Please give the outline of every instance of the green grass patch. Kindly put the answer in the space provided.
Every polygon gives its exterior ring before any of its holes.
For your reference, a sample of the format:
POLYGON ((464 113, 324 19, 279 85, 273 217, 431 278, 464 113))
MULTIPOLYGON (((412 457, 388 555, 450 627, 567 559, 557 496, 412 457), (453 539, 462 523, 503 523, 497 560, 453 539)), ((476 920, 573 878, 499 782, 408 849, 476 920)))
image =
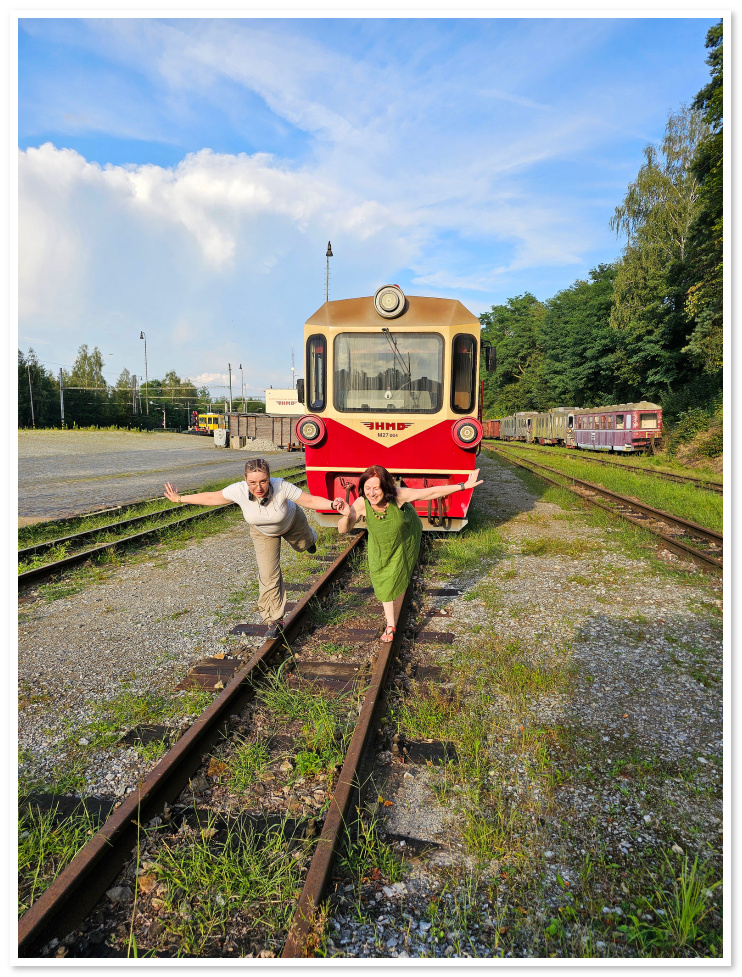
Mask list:
POLYGON ((300 859, 291 858, 284 830, 280 827, 258 836, 247 822, 236 821, 229 831, 229 837, 221 844, 214 843, 211 822, 205 823, 201 829, 162 844, 154 872, 157 880, 165 889, 159 917, 164 925, 168 942, 174 947, 177 956, 215 956, 214 942, 240 923, 258 940, 278 951, 293 914, 297 894, 301 887, 300 859))
POLYGON ((79 814, 57 820, 57 806, 48 812, 43 812, 36 806, 27 807, 18 819, 18 916, 27 911, 87 842, 99 826, 99 821, 82 804, 79 814))

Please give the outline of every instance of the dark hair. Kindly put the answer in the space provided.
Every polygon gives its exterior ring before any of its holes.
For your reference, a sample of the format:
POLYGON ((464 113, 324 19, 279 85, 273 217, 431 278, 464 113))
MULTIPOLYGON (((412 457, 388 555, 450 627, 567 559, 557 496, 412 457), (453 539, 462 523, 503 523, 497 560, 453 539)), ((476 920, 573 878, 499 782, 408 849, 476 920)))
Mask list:
POLYGON ((245 477, 250 473, 258 471, 262 472, 270 477, 270 468, 268 462, 262 458, 254 458, 247 461, 245 465, 245 477))
POLYGON ((364 492, 364 488, 366 481, 373 477, 379 478, 384 501, 388 503, 396 500, 397 494, 397 490, 391 475, 384 467, 376 465, 372 465, 364 471, 360 478, 358 491, 360 497, 365 497, 364 492))

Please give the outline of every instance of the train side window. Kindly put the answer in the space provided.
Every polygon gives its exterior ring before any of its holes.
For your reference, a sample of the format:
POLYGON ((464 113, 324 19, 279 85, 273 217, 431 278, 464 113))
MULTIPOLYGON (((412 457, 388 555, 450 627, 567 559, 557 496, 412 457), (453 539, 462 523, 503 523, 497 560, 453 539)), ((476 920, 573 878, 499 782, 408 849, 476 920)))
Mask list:
POLYGON ((476 390, 477 343, 474 337, 466 334, 460 334, 454 337, 452 348, 452 384, 451 407, 454 412, 468 414, 474 409, 476 390))
POLYGON ((624 430, 624 414, 616 414, 616 430, 624 430))
POLYGON ((601 430, 605 430, 605 415, 600 415, 599 420, 599 425, 601 430))
POLYGON ((606 429, 608 430, 612 430, 613 428, 613 416, 611 415, 607 415, 606 418, 606 429))
POLYGON ((633 414, 629 413, 625 415, 625 425, 627 430, 630 430, 632 427, 632 415, 633 414))
POLYGON ((313 412, 320 412, 324 410, 326 405, 326 339, 322 334, 310 336, 307 341, 306 385, 307 389, 307 409, 313 412))

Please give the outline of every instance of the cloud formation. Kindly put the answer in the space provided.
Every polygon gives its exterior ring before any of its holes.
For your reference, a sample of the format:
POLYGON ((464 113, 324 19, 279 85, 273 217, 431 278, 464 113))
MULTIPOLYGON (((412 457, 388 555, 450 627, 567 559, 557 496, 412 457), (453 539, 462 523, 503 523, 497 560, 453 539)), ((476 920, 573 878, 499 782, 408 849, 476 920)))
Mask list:
MULTIPOLYGON (((698 90, 678 47, 683 30, 673 21, 623 22, 609 19, 455 20, 47 19, 22 21, 19 186, 19 300, 22 345, 32 336, 66 342, 68 359, 82 341, 94 345, 99 335, 111 336, 119 362, 133 363, 140 329, 145 329, 155 359, 183 374, 223 374, 225 360, 250 360, 250 373, 266 385, 285 386, 290 343, 324 297, 325 241, 333 239, 331 286, 335 297, 370 293, 387 279, 409 290, 438 290, 461 299, 476 312, 529 288, 544 298, 619 250, 607 222, 636 166, 644 142, 661 135, 671 85, 698 90)), ((699 80, 704 80, 702 43, 707 23, 697 23, 699 80)))

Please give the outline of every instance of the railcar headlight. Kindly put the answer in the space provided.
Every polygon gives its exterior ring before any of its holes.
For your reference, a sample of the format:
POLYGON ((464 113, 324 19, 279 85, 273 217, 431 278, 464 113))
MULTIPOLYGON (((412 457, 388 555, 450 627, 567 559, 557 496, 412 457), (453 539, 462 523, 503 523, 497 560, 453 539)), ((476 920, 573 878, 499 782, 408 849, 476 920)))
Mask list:
POLYGON ((483 436, 483 429, 481 423, 475 418, 467 417, 455 422, 452 428, 452 435, 454 442, 461 447, 468 448, 476 446, 483 436))
POLYGON ((296 422, 295 431, 297 438, 306 445, 313 446, 319 443, 323 438, 326 432, 326 428, 323 420, 313 415, 305 415, 296 422))
POLYGON ((377 290, 374 297, 374 307, 378 314, 385 318, 394 318, 400 315, 404 311, 406 303, 405 295, 397 285, 384 285, 377 290))

